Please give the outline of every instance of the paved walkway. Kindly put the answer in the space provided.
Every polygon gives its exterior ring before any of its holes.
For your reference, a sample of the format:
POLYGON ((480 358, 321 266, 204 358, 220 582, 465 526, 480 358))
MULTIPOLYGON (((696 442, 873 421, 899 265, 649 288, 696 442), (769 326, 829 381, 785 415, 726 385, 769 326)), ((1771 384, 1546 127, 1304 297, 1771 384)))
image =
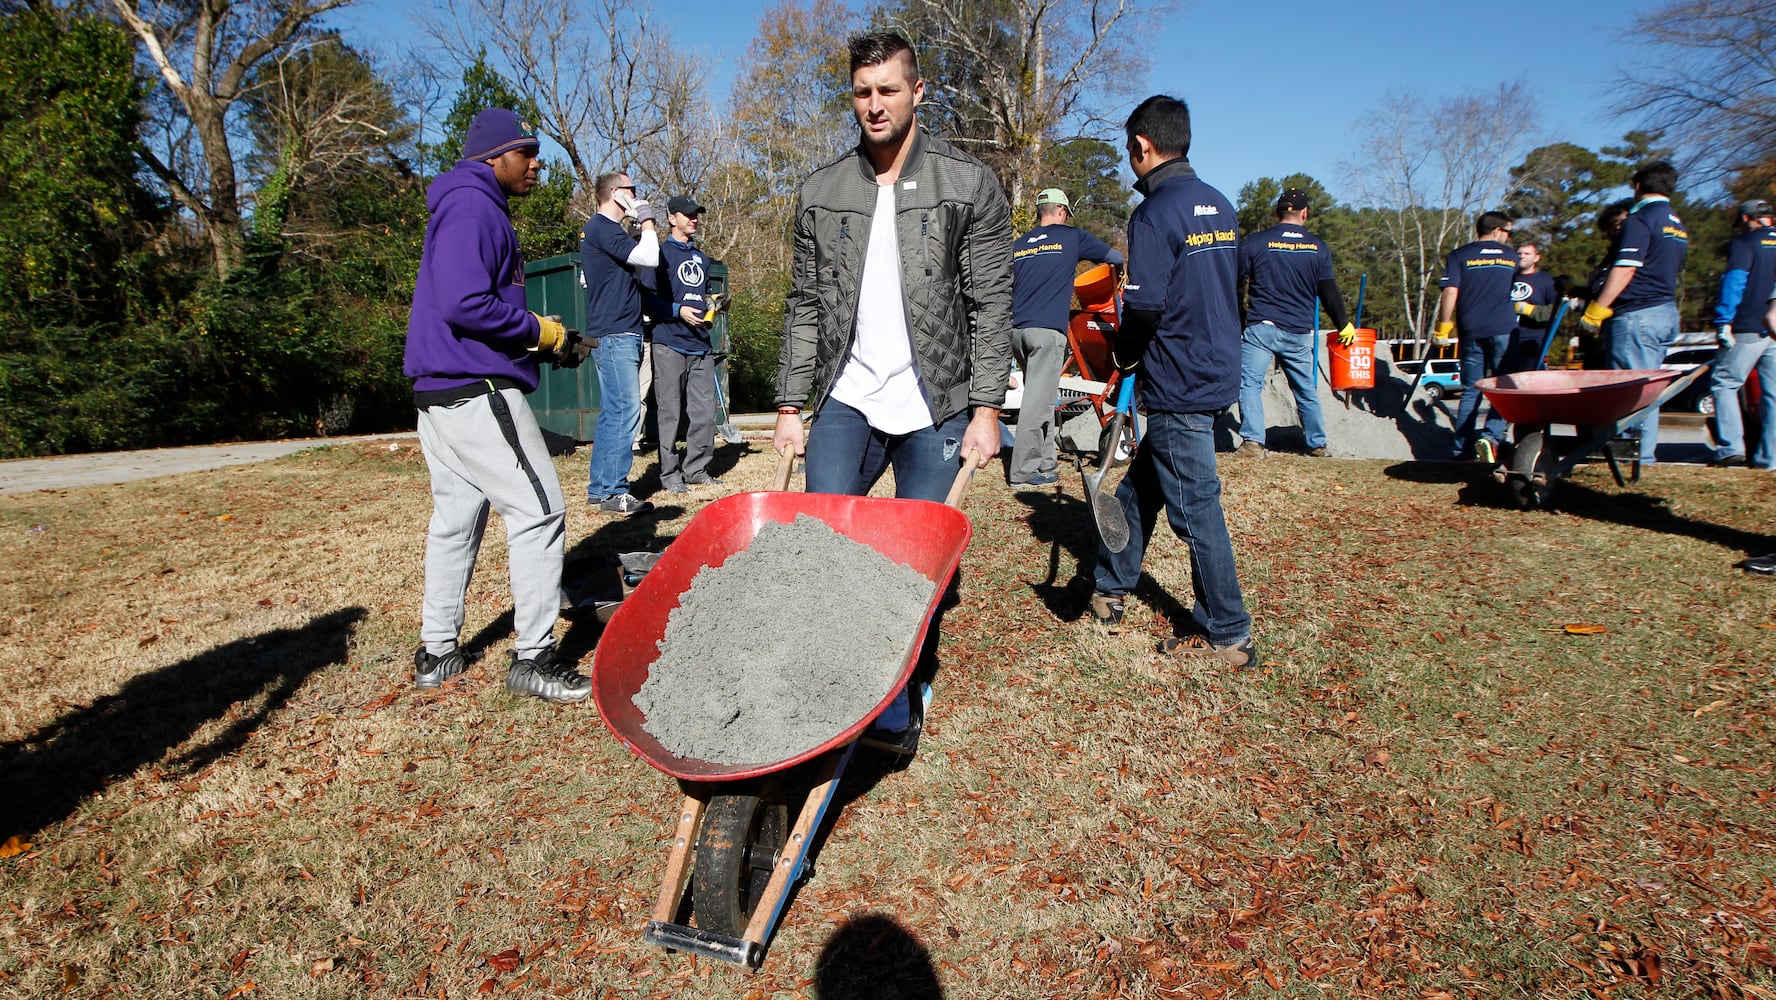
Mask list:
MULTIPOLYGON (((311 449, 376 440, 418 440, 414 431, 381 434, 238 443, 136 451, 92 453, 33 459, 0 460, 0 495, 119 483, 266 461, 311 449)), ((734 414, 731 419, 748 437, 767 436, 775 422, 775 414, 734 414)))
POLYGON ((136 451, 96 453, 0 461, 0 495, 119 483, 260 462, 316 448, 376 440, 416 439, 411 431, 386 434, 239 443, 136 451))

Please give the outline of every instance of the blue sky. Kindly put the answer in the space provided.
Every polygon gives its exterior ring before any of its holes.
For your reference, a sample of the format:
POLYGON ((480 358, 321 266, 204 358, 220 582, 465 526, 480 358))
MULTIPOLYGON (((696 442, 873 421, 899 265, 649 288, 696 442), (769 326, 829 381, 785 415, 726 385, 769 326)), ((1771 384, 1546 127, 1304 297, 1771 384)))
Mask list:
MULTIPOLYGON (((1363 155, 1352 124, 1395 91, 1409 91, 1428 103, 1521 79, 1535 95, 1541 129, 1531 142, 1566 140, 1596 149, 1617 140, 1633 124, 1608 117, 1618 71, 1633 55, 1622 37, 1637 15, 1664 5, 1662 0, 1557 0, 1484 9, 1502 12, 1481 18, 1475 5, 1382 0, 1354 3, 1295 0, 1199 0, 1178 6, 1155 37, 1146 91, 1182 96, 1192 107, 1195 140, 1191 158, 1203 178, 1233 196, 1246 181, 1300 171, 1314 175, 1340 199, 1350 197, 1340 167, 1363 155)), ((721 100, 733 81, 733 66, 752 39, 765 4, 711 0, 655 1, 652 14, 676 45, 703 53, 721 100)), ((419 37, 405 12, 415 6, 395 0, 362 0, 336 17, 350 41, 393 58, 419 37)))

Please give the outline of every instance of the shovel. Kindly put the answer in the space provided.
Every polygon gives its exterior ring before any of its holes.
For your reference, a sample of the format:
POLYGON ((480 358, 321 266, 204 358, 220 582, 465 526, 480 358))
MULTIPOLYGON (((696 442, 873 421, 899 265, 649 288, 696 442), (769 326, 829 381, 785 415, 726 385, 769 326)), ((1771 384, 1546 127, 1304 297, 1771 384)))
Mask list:
POLYGON ((1131 433, 1134 378, 1131 372, 1122 378, 1115 410, 1100 439, 1100 453, 1096 470, 1085 475, 1086 492, 1101 539, 1106 548, 1113 552, 1121 552, 1130 540, 1130 529, 1122 506, 1113 493, 1105 493, 1103 487, 1105 475, 1114 468, 1126 463, 1132 451, 1131 433))
POLYGON ((737 445, 743 443, 743 436, 739 428, 732 421, 725 395, 722 388, 720 371, 715 372, 715 391, 719 415, 722 422, 718 424, 716 431, 721 440, 730 445, 737 445))

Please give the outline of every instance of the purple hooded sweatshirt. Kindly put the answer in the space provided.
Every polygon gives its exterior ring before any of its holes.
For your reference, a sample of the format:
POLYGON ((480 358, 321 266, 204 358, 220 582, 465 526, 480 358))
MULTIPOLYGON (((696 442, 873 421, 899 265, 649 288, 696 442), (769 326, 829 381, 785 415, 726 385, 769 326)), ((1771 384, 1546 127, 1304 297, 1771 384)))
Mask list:
POLYGON ((539 324, 526 310, 524 263, 509 215, 507 198, 488 163, 460 160, 455 167, 433 179, 426 197, 430 213, 413 300, 404 357, 404 374, 413 380, 415 393, 451 389, 491 378, 509 380, 528 392, 538 385, 539 365, 530 349, 538 342, 539 324))

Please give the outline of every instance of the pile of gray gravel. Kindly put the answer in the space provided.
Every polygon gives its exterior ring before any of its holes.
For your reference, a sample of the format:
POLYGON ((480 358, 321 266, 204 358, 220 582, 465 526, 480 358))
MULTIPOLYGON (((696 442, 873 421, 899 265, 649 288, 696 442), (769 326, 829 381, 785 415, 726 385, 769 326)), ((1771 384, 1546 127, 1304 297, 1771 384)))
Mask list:
POLYGON ((930 607, 936 584, 921 573, 837 532, 820 519, 802 513, 791 523, 773 522, 762 526, 747 548, 698 573, 669 617, 656 660, 633 701, 645 716, 644 729, 677 755, 719 764, 775 763, 820 746, 869 713, 891 691, 930 607))

